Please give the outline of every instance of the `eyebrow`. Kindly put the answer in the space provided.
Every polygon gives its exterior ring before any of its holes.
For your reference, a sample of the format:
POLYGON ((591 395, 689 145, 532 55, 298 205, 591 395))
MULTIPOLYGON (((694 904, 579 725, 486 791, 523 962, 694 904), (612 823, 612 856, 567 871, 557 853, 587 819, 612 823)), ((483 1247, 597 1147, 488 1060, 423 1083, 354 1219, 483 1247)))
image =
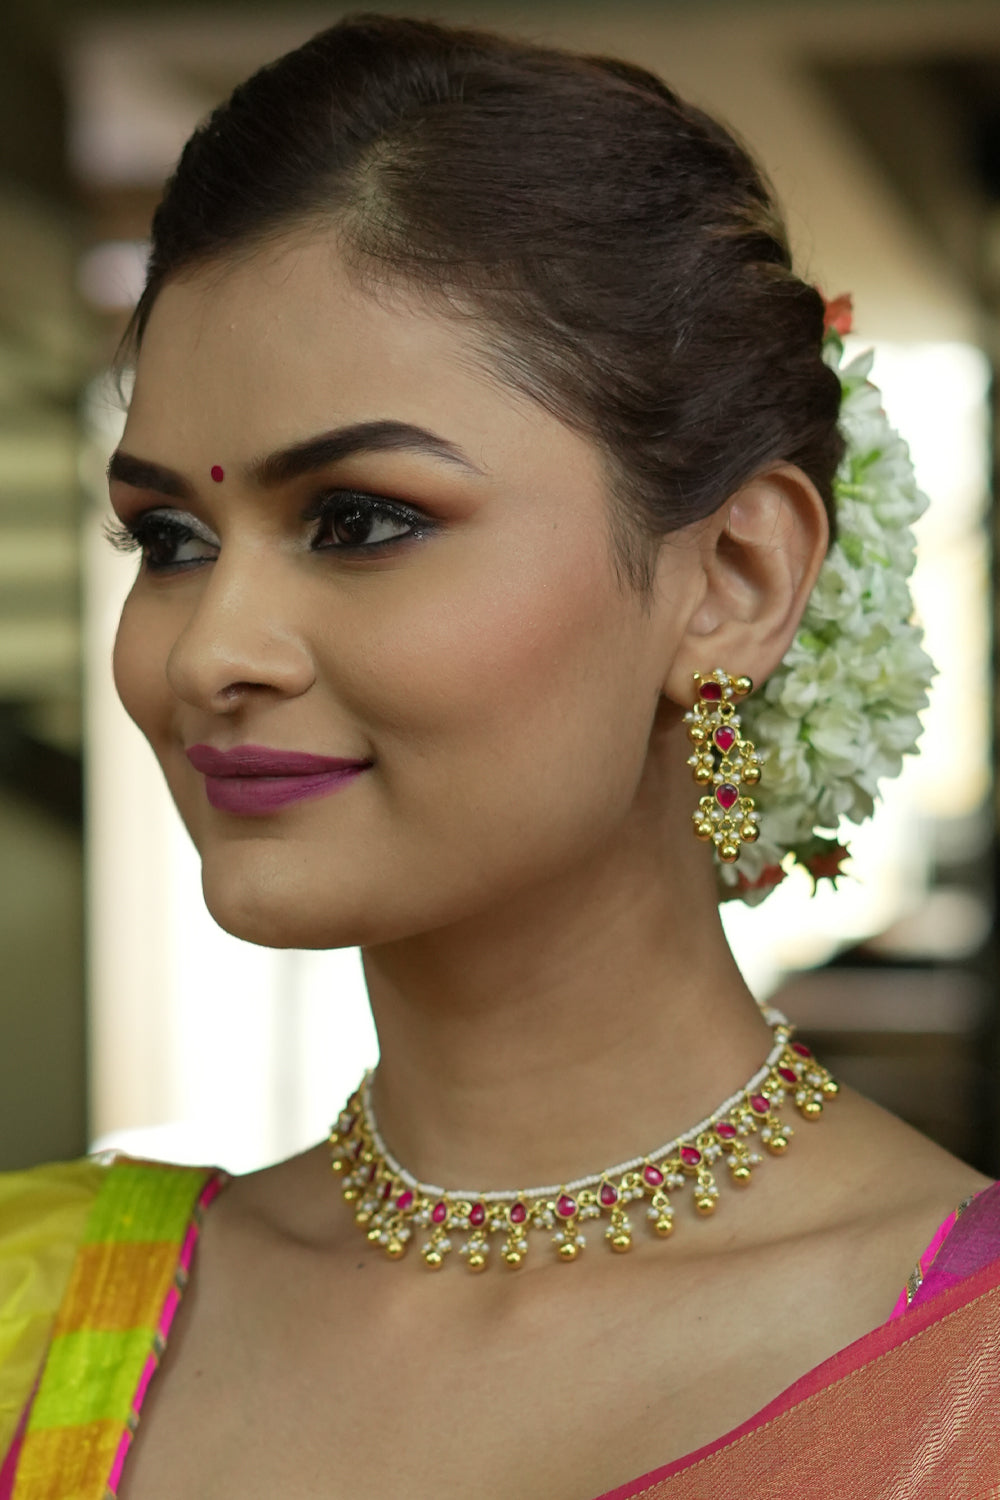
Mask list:
MULTIPOLYGON (((383 452, 412 452, 425 454, 477 474, 483 473, 458 447, 446 439, 417 425, 393 420, 379 420, 353 424, 326 432, 270 454, 251 463, 247 473, 262 488, 273 488, 360 453, 383 452)), ((194 497, 194 486, 179 473, 163 465, 142 459, 118 449, 111 456, 107 471, 108 481, 116 480, 137 488, 147 489, 171 498, 188 500, 194 497)))

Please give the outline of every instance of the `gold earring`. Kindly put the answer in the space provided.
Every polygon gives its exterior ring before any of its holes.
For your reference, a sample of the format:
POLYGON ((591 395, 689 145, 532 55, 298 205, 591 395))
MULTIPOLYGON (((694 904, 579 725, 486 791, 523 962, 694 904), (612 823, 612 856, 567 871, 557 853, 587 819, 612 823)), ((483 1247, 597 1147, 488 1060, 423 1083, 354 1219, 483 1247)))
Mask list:
POLYGON ((693 708, 684 715, 695 752, 687 759, 697 784, 715 789, 701 798, 693 815, 694 831, 699 839, 713 842, 721 860, 730 864, 738 859, 742 843, 753 843, 759 836, 760 815, 755 809, 754 799, 741 791, 741 786, 754 786, 761 780, 761 758, 752 743, 740 736, 740 719, 736 711, 736 701, 751 692, 753 684, 749 677, 734 677, 719 668, 709 674, 694 673, 697 698, 693 708))

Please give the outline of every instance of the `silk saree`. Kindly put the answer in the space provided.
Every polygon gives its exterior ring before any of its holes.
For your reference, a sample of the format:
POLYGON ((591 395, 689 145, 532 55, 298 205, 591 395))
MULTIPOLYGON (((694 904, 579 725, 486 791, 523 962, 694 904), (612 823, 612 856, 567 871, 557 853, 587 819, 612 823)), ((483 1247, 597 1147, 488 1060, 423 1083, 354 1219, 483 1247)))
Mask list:
MULTIPOLYGON (((162 1354, 194 1256, 202 1216, 225 1180, 218 1172, 120 1160, 107 1164, 88 1161, 0 1177, 0 1455, 0 1500, 114 1500, 147 1388, 162 1354)), ((1000 1183, 971 1198, 938 1229, 887 1322, 811 1370, 746 1422, 704 1447, 601 1496, 597 1500, 978 1500, 1000 1499, 1000 1183)))

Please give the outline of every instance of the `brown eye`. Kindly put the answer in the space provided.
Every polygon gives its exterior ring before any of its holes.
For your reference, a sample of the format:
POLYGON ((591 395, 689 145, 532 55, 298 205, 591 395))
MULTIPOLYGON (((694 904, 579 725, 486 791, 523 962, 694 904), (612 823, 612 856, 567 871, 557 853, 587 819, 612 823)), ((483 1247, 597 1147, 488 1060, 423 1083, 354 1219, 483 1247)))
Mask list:
POLYGON ((315 544, 322 548, 366 548, 401 539, 428 529, 425 518, 402 507, 370 497, 350 495, 329 500, 325 507, 315 544))

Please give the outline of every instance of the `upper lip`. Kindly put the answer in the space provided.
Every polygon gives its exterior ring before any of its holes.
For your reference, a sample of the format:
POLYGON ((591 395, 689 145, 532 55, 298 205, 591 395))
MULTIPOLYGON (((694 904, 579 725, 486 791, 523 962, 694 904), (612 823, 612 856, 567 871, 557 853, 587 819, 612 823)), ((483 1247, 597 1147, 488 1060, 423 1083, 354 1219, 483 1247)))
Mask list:
POLYGON ((303 776, 366 767, 372 763, 366 759, 323 756, 300 751, 287 751, 254 745, 242 745, 223 750, 204 744, 196 744, 187 748, 186 753, 191 763, 198 772, 214 777, 303 776))

